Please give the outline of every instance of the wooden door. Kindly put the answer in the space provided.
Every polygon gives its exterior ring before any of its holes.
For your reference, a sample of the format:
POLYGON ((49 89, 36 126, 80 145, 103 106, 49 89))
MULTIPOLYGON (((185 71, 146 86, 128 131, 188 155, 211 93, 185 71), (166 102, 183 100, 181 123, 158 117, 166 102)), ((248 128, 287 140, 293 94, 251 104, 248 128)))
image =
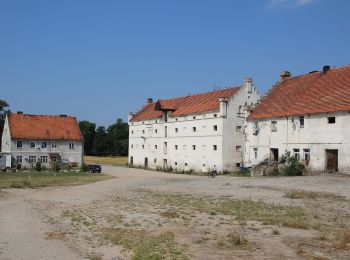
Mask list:
POLYGON ((326 150, 326 168, 327 172, 337 172, 338 170, 338 150, 326 150))

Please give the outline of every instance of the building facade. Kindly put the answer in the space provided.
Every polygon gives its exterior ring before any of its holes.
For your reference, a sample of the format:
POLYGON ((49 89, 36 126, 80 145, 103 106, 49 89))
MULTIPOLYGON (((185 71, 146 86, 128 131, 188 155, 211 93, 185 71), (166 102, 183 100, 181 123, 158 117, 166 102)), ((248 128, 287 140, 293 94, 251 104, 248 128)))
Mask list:
POLYGON ((260 97, 251 79, 247 78, 241 87, 229 88, 177 98, 153 102, 150 98, 146 105, 138 112, 134 114, 130 113, 128 118, 129 126, 129 165, 157 169, 170 169, 178 171, 197 171, 206 172, 215 166, 218 171, 231 171, 242 165, 242 157, 244 138, 241 128, 244 121, 244 110, 255 105, 260 97))
POLYGON ((254 166, 265 160, 276 161, 287 151, 304 162, 315 172, 349 172, 350 166, 350 66, 335 68, 325 67, 320 71, 314 71, 304 75, 293 77, 287 72, 282 73, 280 82, 271 89, 267 95, 249 116, 245 125, 245 144, 244 163, 248 166, 254 166))
POLYGON ((37 162, 39 162, 46 167, 50 167, 51 162, 60 160, 77 167, 81 166, 83 158, 83 139, 76 118, 64 115, 58 116, 36 115, 30 115, 19 112, 17 113, 11 113, 6 117, 2 139, 2 153, 11 154, 12 162, 12 166, 20 164, 23 167, 34 167, 37 162))

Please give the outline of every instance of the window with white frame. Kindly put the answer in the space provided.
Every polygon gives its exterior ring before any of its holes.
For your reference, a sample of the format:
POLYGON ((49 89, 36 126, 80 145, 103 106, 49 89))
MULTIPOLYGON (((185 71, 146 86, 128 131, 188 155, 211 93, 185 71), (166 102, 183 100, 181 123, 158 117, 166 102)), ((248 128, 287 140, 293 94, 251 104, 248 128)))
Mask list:
POLYGON ((305 161, 309 162, 311 157, 310 150, 311 149, 303 149, 304 159, 305 161))
POLYGON ((52 149, 56 149, 57 147, 57 143, 58 142, 55 141, 51 142, 51 147, 52 149))
POLYGON ((271 121, 271 131, 273 132, 277 132, 277 121, 271 121))
POLYGON ((34 141, 30 141, 30 148, 36 148, 36 142, 34 141))
POLYGON ((300 126, 299 124, 300 128, 304 128, 304 116, 299 116, 299 120, 300 126))
POLYGON ((48 161, 48 156, 40 156, 40 162, 43 163, 47 163, 48 161))
POLYGON ((69 142, 69 149, 75 149, 75 146, 74 142, 70 141, 72 142, 69 142))
POLYGON ((29 156, 29 163, 36 163, 36 156, 29 156))
POLYGON ((300 149, 293 149, 293 153, 294 157, 298 160, 300 160, 300 149))
POLYGON ((47 148, 47 141, 42 141, 41 146, 41 148, 47 148))
POLYGON ((22 156, 16 156, 16 162, 18 163, 22 163, 22 159, 23 161, 22 156))
POLYGON ((17 148, 21 148, 19 149, 23 148, 23 141, 17 141, 16 144, 17 148))
POLYGON ((257 159, 258 157, 258 148, 253 148, 254 159, 257 159))

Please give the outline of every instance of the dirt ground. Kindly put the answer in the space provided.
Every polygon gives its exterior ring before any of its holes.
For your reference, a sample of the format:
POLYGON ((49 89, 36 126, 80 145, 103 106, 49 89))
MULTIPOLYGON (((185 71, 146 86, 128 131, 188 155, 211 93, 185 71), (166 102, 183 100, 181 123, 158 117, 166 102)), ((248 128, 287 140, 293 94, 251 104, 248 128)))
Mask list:
POLYGON ((8 189, 0 190, 0 259, 171 259, 350 259, 350 176, 328 175, 301 177, 261 178, 244 178, 219 176, 215 178, 173 174, 109 166, 103 166, 104 173, 112 175, 116 178, 80 186, 31 189, 8 189))

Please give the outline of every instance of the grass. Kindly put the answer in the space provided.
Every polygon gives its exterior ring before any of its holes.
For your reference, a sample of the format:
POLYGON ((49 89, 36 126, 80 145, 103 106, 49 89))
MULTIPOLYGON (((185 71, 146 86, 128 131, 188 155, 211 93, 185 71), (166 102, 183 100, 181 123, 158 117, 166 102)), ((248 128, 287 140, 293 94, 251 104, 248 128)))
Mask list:
POLYGON ((325 192, 319 192, 300 190, 293 189, 286 192, 285 193, 285 197, 293 199, 320 199, 318 198, 337 200, 345 200, 345 197, 337 194, 325 192))
POLYGON ((179 193, 162 193, 145 190, 138 190, 150 196, 158 201, 162 204, 169 205, 181 208, 184 207, 193 209, 199 212, 204 212, 211 215, 215 212, 234 216, 237 221, 245 221, 250 220, 262 222, 265 225, 278 225, 293 228, 308 229, 312 228, 311 220, 302 209, 298 207, 286 206, 271 204, 260 201, 254 201, 250 199, 245 199, 241 200, 230 197, 199 197, 191 195, 179 193))
POLYGON ((100 164, 118 166, 127 166, 128 164, 128 157, 108 157, 90 156, 84 156, 84 160, 86 164, 100 164))
POLYGON ((12 173, 0 174, 0 188, 32 188, 52 186, 64 186, 79 185, 91 183, 111 178, 113 177, 101 174, 96 174, 77 172, 73 172, 57 173, 56 176, 51 172, 31 172, 27 173, 12 173))
POLYGON ((145 260, 150 259, 154 260, 161 259, 187 259, 187 257, 183 254, 183 250, 178 246, 175 240, 174 233, 169 231, 163 232, 157 235, 150 234, 150 233, 144 230, 137 230, 129 228, 106 228, 102 230, 102 232, 105 238, 109 240, 114 244, 123 246, 123 247, 132 251, 133 255, 132 260, 145 260))

